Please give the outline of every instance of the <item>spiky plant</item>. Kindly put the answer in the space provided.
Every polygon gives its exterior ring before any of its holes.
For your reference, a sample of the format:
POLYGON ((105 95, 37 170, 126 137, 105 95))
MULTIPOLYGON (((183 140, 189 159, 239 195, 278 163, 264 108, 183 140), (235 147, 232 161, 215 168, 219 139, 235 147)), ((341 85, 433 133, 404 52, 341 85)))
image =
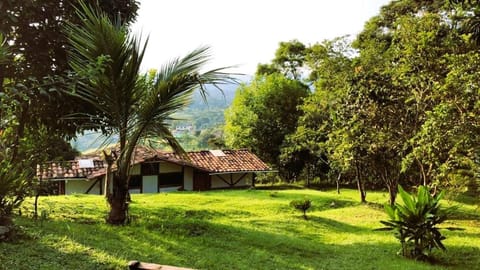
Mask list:
POLYGON ((440 194, 432 195, 427 187, 423 186, 419 187, 416 195, 407 193, 399 184, 398 190, 402 203, 397 203, 393 206, 389 205, 385 205, 385 210, 390 219, 387 221, 381 221, 386 227, 379 230, 391 230, 395 231, 395 236, 400 242, 402 246, 401 253, 403 256, 423 260, 428 258, 431 254, 432 250, 437 248, 445 251, 445 247, 442 242, 445 238, 441 233, 438 225, 447 219, 448 210, 443 210, 440 205, 440 201, 444 195, 443 190, 440 194))

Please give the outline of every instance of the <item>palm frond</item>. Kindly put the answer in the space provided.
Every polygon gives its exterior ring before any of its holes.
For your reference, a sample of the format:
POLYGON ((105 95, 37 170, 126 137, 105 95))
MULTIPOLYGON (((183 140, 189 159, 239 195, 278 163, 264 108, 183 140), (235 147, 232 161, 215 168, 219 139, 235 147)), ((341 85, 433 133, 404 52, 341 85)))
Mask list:
MULTIPOLYGON (((134 128, 130 132, 129 140, 132 141, 148 138, 157 137, 161 135, 176 152, 184 152, 180 145, 167 129, 172 114, 184 108, 190 103, 193 93, 197 88, 204 91, 204 86, 208 84, 215 84, 230 82, 236 80, 224 71, 225 67, 204 72, 201 71, 202 66, 206 64, 210 57, 208 51, 208 47, 202 47, 188 54, 184 57, 175 59, 160 69, 156 75, 152 85, 145 85, 146 90, 129 125, 134 128)), ((148 82, 145 78, 143 82, 148 82)))
POLYGON ((93 105, 98 111, 105 115, 116 127, 125 128, 128 118, 135 106, 140 95, 137 91, 138 74, 145 50, 146 44, 135 38, 129 38, 127 28, 117 23, 112 23, 107 15, 82 2, 76 11, 81 21, 80 25, 68 23, 65 31, 71 46, 69 50, 69 62, 74 72, 84 78, 78 85, 74 95, 93 105))

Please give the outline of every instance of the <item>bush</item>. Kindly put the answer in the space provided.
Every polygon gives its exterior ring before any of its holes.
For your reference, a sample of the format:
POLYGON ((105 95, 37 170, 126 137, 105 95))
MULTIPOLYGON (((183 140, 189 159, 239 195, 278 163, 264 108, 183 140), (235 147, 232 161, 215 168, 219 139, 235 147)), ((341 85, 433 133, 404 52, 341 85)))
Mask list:
POLYGON ((424 260, 430 257, 431 253, 434 248, 446 250, 442 242, 445 238, 440 232, 437 226, 446 220, 448 211, 440 208, 440 201, 444 195, 444 191, 437 195, 431 195, 429 189, 424 186, 420 186, 416 196, 407 192, 400 186, 398 186, 399 195, 404 204, 396 203, 394 206, 386 205, 385 210, 391 220, 385 221, 381 221, 386 227, 379 230, 391 230, 395 231, 395 236, 400 242, 402 246, 401 253, 403 256, 416 259, 424 260))
POLYGON ((302 200, 294 200, 290 202, 290 206, 291 206, 298 210, 303 212, 303 216, 306 221, 307 219, 306 211, 311 207, 311 200, 307 198, 306 198, 302 200))
POLYGON ((14 209, 18 207, 22 203, 24 199, 28 194, 28 182, 26 179, 26 174, 20 171, 21 169, 10 164, 10 162, 4 159, 5 160, 0 161, 0 225, 4 225, 7 226, 11 224, 11 217, 14 209))

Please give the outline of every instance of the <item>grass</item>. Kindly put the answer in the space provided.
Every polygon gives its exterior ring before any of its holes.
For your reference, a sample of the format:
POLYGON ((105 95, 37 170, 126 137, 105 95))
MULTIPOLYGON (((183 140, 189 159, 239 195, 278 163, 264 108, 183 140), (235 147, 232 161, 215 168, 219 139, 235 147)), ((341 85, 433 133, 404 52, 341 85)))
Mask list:
POLYGON ((339 196, 334 191, 286 190, 246 190, 149 194, 132 195, 131 213, 132 221, 130 226, 114 227, 105 224, 104 219, 108 207, 101 196, 85 195, 41 197, 40 208, 44 215, 42 220, 34 221, 25 214, 33 209, 31 200, 24 202, 23 217, 17 217, 15 222, 23 227, 28 237, 16 243, 0 243, 0 269, 125 269, 129 260, 136 260, 201 269, 458 269, 477 269, 480 264, 480 228, 478 200, 465 203, 450 201, 445 205, 457 205, 459 209, 453 220, 448 221, 445 227, 462 227, 464 231, 445 231, 447 252, 437 251, 435 264, 411 261, 396 255, 400 245, 390 232, 372 231, 382 225, 378 221, 386 218, 381 205, 387 200, 387 194, 379 192, 370 192, 368 196, 369 204, 359 204, 355 190, 343 190, 339 196), (312 199, 312 207, 308 212, 308 220, 302 219, 302 214, 289 206, 290 200, 305 198, 312 199))

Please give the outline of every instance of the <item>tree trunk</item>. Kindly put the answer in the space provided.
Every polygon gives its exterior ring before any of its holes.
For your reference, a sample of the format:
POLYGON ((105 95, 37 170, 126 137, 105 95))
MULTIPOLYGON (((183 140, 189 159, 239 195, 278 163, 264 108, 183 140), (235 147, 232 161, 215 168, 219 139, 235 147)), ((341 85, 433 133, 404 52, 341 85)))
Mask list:
POLYGON ((336 181, 336 186, 337 194, 340 194, 340 185, 341 173, 339 173, 339 174, 336 181))
POLYGON ((394 206, 395 204, 397 192, 397 189, 396 184, 394 184, 390 183, 387 187, 389 192, 389 201, 391 206, 394 206))
POLYGON ((40 194, 40 193, 38 190, 36 194, 35 193, 34 208, 34 218, 35 220, 38 219, 38 201, 40 194))
POLYGON ((114 225, 125 225, 128 221, 128 204, 127 200, 128 196, 128 192, 127 179, 123 179, 117 175, 114 174, 113 179, 113 193, 109 195, 108 201, 110 205, 110 211, 107 220, 108 223, 114 225))
POLYGON ((397 188, 399 176, 400 175, 396 175, 394 178, 393 175, 389 175, 387 168, 385 167, 382 176, 381 174, 382 179, 386 185, 389 192, 389 201, 391 206, 393 206, 395 203, 397 192, 397 188))
POLYGON ((0 68, 0 93, 3 93, 4 92, 4 88, 3 84, 5 79, 5 65, 1 65, 0 68))
POLYGON ((309 165, 307 165, 306 168, 307 186, 307 188, 310 188, 310 172, 309 165))
POLYGON ((362 203, 366 203, 366 194, 363 182, 362 183, 360 169, 358 163, 355 165, 356 171, 356 177, 357 187, 361 197, 361 201, 362 203))

